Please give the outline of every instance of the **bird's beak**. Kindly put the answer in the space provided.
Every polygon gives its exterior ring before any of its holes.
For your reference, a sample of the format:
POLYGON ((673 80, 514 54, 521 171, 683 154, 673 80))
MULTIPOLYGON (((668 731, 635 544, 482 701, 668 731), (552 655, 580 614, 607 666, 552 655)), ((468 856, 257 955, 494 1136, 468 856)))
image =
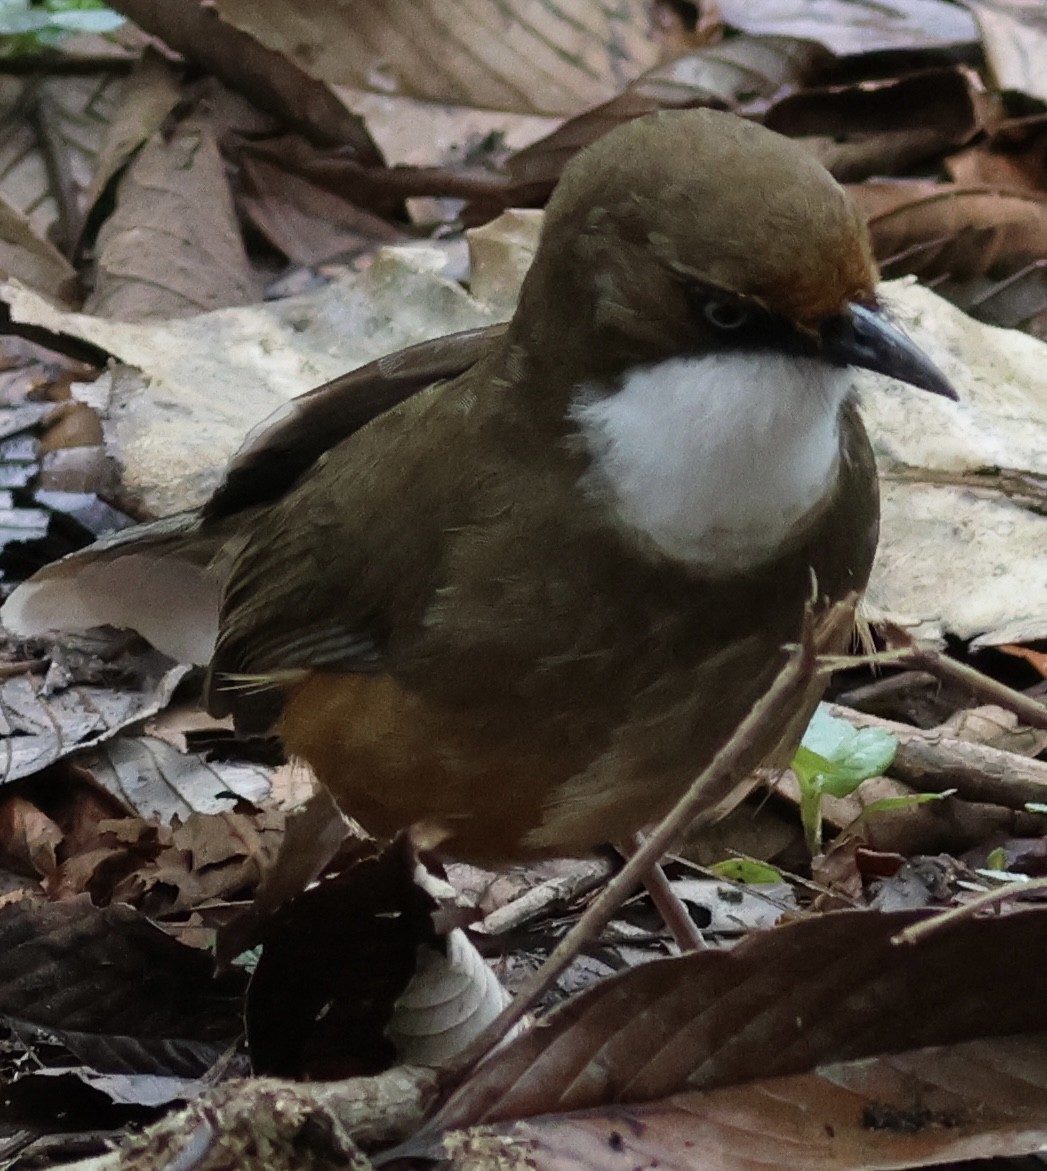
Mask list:
POLYGON ((832 363, 860 367, 898 379, 918 388, 955 400, 959 397, 948 380, 923 351, 879 313, 860 304, 852 304, 847 312, 829 322, 822 331, 823 355, 832 363))

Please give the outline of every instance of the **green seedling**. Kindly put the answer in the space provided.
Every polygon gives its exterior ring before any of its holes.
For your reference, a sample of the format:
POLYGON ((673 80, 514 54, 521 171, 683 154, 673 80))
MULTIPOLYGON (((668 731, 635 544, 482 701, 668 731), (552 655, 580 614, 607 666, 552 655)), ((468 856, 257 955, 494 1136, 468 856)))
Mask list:
POLYGON ((718 862, 707 868, 719 877, 749 885, 777 883, 782 881, 781 873, 770 864, 752 859, 735 858, 718 862))
POLYGON ((799 784, 801 818, 806 841, 812 856, 820 852, 822 844, 822 798, 826 795, 846 798, 865 780, 882 774, 893 761, 898 742, 890 733, 878 728, 855 729, 845 721, 831 716, 824 704, 819 705, 790 764, 799 784))
POLYGON ((29 0, 0 0, 0 55, 9 56, 39 52, 43 49, 54 48, 67 36, 80 33, 104 35, 113 31, 125 22, 125 18, 108 8, 97 0, 46 0, 41 4, 30 6, 29 0))

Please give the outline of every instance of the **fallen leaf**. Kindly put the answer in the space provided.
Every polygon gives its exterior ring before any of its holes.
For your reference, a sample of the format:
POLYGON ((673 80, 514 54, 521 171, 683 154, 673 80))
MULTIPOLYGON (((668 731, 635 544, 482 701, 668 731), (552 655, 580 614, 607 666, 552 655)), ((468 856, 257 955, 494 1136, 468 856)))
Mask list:
POLYGON ((83 307, 85 312, 124 321, 177 318, 219 308, 256 302, 261 288, 247 258, 214 131, 206 115, 198 113, 156 135, 142 148, 117 185, 116 208, 100 228, 96 243, 98 271, 95 288, 83 307))
POLYGON ((877 258, 886 278, 912 274, 973 315, 992 324, 1036 330, 1037 320, 1047 326, 1047 199, 1036 195, 981 186, 972 187, 919 181, 866 183, 848 189, 866 216, 877 258))
POLYGON ((56 904, 22 902, 0 908, 0 1018, 29 1044, 38 1036, 64 1048, 78 1060, 103 1073, 138 1073, 195 1077, 204 1072, 239 1034, 238 997, 244 981, 235 972, 216 982, 210 958, 204 952, 178 944, 134 910, 119 905, 100 910, 82 899, 56 904))
POLYGON ((996 649, 1014 656, 1023 659, 1036 669, 1042 675, 1047 677, 1047 654, 1032 648, 1019 646, 1011 644, 1001 644, 996 649))
POLYGON ((317 143, 345 146, 362 162, 381 163, 381 158, 362 121, 348 111, 326 86, 314 80, 284 53, 272 51, 221 18, 214 5, 198 3, 194 0, 115 0, 112 7, 226 84, 232 90, 246 94, 256 106, 302 132, 317 143))
POLYGON ((589 1171, 619 1171, 624 1165, 682 1171, 851 1171, 965 1164, 967 1160, 991 1160, 1037 1154, 1047 1142, 1044 1108, 1047 1103, 1047 1037, 1042 1035, 919 1050, 891 1057, 827 1065, 810 1074, 761 1079, 739 1086, 674 1096, 648 1106, 620 1106, 445 1134, 431 1154, 441 1154, 448 1168, 492 1169, 512 1165, 550 1171, 584 1167, 589 1171))
POLYGON ((655 1100, 684 1090, 706 1090, 755 1079, 809 1071, 826 1062, 851 1060, 923 1047, 1035 1032, 1047 1026, 1047 972, 1047 910, 1040 908, 992 918, 969 918, 911 945, 892 942, 902 928, 926 917, 918 913, 835 912, 749 936, 730 951, 707 951, 645 964, 605 981, 550 1013, 539 1027, 511 1042, 477 1070, 427 1125, 427 1133, 478 1123, 655 1100))
POLYGON ((878 0, 761 0, 757 5, 743 0, 717 0, 727 25, 752 33, 784 35, 817 41, 838 54, 859 54, 891 49, 932 49, 976 44, 979 30, 968 12, 943 0, 894 0, 886 4, 878 0))
POLYGON ((145 818, 153 818, 165 823, 186 819, 193 813, 217 814, 225 812, 239 799, 261 803, 269 793, 268 776, 271 770, 265 766, 235 761, 209 761, 191 752, 181 752, 165 741, 145 736, 119 738, 77 756, 77 764, 89 773, 99 785, 118 799, 124 806, 145 818))
POLYGON ((7 276, 17 279, 40 292, 57 300, 68 302, 72 300, 76 282, 76 272, 62 254, 50 243, 37 235, 29 221, 0 198, 0 267, 7 276))
POLYGON ((572 155, 616 126, 657 110, 709 105, 734 109, 769 98, 784 88, 802 85, 826 65, 829 55, 816 44, 787 37, 741 36, 692 52, 649 70, 611 99, 573 117, 551 133, 512 155, 506 164, 512 181, 504 201, 517 205, 545 201, 572 155))
POLYGON ((257 1071, 284 1076, 329 1077, 368 1076, 399 1062, 442 1065, 467 1045, 507 1002, 506 994, 460 929, 437 930, 433 917, 441 903, 426 889, 433 881, 422 873, 404 836, 380 855, 351 861, 347 868, 292 898, 261 928, 262 952, 250 985, 245 1014, 253 1066, 257 1071), (286 1000, 290 980, 296 991, 293 1005, 286 1000))
POLYGON ((123 92, 125 79, 119 72, 106 70, 75 76, 38 75, 20 82, 10 78, 10 105, 5 101, 0 127, 0 197, 28 220, 35 235, 52 243, 67 255, 71 254, 90 197, 88 193, 100 151, 123 92))
POLYGON ((145 512, 165 516, 203 503, 218 484, 225 463, 240 446, 246 433, 294 396, 358 366, 414 342, 489 323, 496 315, 441 273, 447 258, 434 248, 384 249, 365 273, 352 274, 313 294, 168 322, 116 322, 81 314, 64 314, 29 291, 10 284, 0 287, 0 296, 18 304, 12 314, 29 317, 55 333, 81 337, 143 373, 117 365, 79 394, 103 414, 109 451, 122 467, 124 491, 145 512))
POLYGON ((477 8, 464 0, 410 0, 406 3, 351 6, 320 0, 303 9, 258 5, 247 0, 218 0, 215 6, 224 21, 250 35, 315 78, 334 84, 352 85, 415 96, 436 102, 550 114, 574 113, 607 97, 656 61, 660 46, 650 35, 648 6, 638 0, 561 0, 555 7, 533 0, 509 0, 494 9, 477 8))
POLYGON ((918 163, 967 143, 981 129, 986 117, 984 89, 976 73, 963 67, 924 70, 901 77, 842 86, 810 88, 786 96, 769 108, 763 122, 768 128, 801 141, 839 181, 854 182, 869 176, 903 173, 918 163), (905 116, 914 107, 922 111, 917 121, 905 116))
POLYGON ((124 726, 163 709, 187 669, 173 665, 165 657, 150 650, 136 660, 128 660, 129 672, 122 687, 106 687, 61 680, 50 682, 30 674, 18 675, 0 683, 0 773, 5 784, 36 772, 78 750, 89 748, 115 736, 124 726))
POLYGON ((965 0, 966 7, 970 9, 977 22, 985 55, 995 83, 1001 89, 1018 91, 1047 102, 1047 23, 1041 5, 1020 0, 965 0))

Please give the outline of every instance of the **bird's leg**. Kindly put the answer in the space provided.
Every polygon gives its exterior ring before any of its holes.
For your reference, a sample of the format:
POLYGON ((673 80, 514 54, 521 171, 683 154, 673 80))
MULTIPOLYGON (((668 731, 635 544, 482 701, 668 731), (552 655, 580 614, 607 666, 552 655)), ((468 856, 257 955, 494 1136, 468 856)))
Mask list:
MULTIPOLYGON (((673 938, 683 952, 702 950, 708 946, 690 914, 686 905, 674 892, 660 864, 656 862, 644 874, 642 880, 656 908, 673 938)), ((640 834, 635 833, 615 845, 627 859, 635 855, 644 843, 640 834)))

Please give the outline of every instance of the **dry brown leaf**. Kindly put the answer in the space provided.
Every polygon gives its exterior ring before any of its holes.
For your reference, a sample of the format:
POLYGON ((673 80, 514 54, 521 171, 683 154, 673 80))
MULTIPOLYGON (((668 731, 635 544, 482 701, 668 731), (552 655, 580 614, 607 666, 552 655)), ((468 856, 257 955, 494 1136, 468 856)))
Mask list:
POLYGON ((964 145, 981 129, 989 112, 982 84, 974 71, 961 67, 925 70, 895 79, 813 89, 786 96, 768 110, 764 122, 771 129, 802 141, 839 181, 855 182, 871 175, 890 175, 905 171, 918 162, 964 145), (920 111, 918 120, 910 116, 913 109, 920 111))
POLYGON ((0 198, 0 270, 8 277, 13 277, 56 301, 72 302, 76 287, 76 271, 55 247, 37 234, 28 219, 0 198))
POLYGON ((361 116, 390 166, 449 167, 467 161, 477 150, 493 143, 509 152, 520 149, 555 129, 560 120, 550 117, 431 102, 399 95, 380 94, 349 86, 333 87, 347 106, 361 116))
POLYGON ((314 0, 300 5, 258 4, 251 0, 219 0, 215 5, 223 20, 294 63, 312 77, 331 83, 411 95, 432 101, 525 112, 571 115, 610 96, 657 61, 660 47, 650 34, 648 5, 642 0, 561 0, 554 6, 539 0, 508 0, 495 6, 473 0, 390 0, 382 4, 345 4, 332 0, 314 0))
POLYGON ((885 278, 914 274, 970 313, 992 324, 1021 327, 1037 333, 1037 320, 1047 313, 1047 198, 988 187, 970 187, 922 181, 868 183, 850 187, 851 194, 867 218, 875 252, 885 278))
POLYGON ((229 812, 218 815, 193 814, 171 834, 169 842, 151 858, 122 872, 96 875, 89 886, 93 901, 103 904, 118 903, 137 907, 152 917, 181 914, 216 901, 227 902, 249 898, 257 888, 266 870, 271 867, 283 839, 284 815, 274 810, 250 814, 229 812))
POLYGON ((1042 196, 1047 189, 1047 117, 1038 120, 1038 125, 1022 126, 1023 120, 1011 127, 1004 123, 997 130, 988 146, 980 144, 945 158, 944 166, 953 182, 965 186, 986 186, 1042 196))
POLYGON ((64 837, 58 825, 33 802, 20 795, 13 793, 0 798, 0 864, 21 874, 45 877, 54 873, 58 865, 56 852, 64 837))
POLYGON ((305 177, 272 165, 269 161, 244 155, 241 174, 246 189, 239 193, 238 202, 256 228, 292 263, 313 266, 335 258, 346 259, 374 249, 378 244, 406 242, 407 234, 387 221, 355 205, 349 200, 312 183, 305 177))
POLYGON ((97 242, 98 274, 95 289, 84 306, 85 312, 119 320, 170 319, 230 306, 249 304, 259 300, 260 282, 253 275, 243 245, 223 163, 212 128, 205 114, 186 118, 171 134, 155 135, 136 158, 119 183, 116 209, 99 231, 97 242))
POLYGON ((276 855, 264 874, 250 906, 238 916, 223 925, 217 939, 216 956, 222 967, 231 964, 236 956, 257 944, 267 922, 282 907, 308 887, 333 859, 348 837, 349 825, 326 789, 317 789, 301 806, 287 817, 283 836, 276 855))
MULTIPOLYGON (((170 64, 150 48, 144 54, 122 88, 98 154, 90 185, 84 195, 83 224, 89 225, 92 211, 102 195, 135 154, 159 132, 165 120, 178 103, 181 96, 177 78, 170 64)), ((82 248, 84 231, 82 227, 78 244, 82 248)))
POLYGON ((139 913, 124 905, 98 910, 86 898, 58 904, 20 903, 0 908, 0 1019, 27 1041, 41 1035, 100 1072, 136 1072, 193 1077, 206 1071, 240 1032, 238 1006, 244 978, 236 972, 216 981, 209 955, 177 943, 139 913))
POLYGON ((1008 644, 1003 644, 996 648, 1001 651, 1023 659, 1036 669, 1042 675, 1047 677, 1047 653, 1031 648, 1008 644))
POLYGON ((814 43, 786 37, 742 36, 693 52, 650 70, 608 101, 571 118, 562 127, 513 155, 507 165, 513 184, 505 199, 515 205, 544 201, 568 161, 578 151, 618 125, 658 109, 710 105, 738 108, 741 104, 771 97, 784 87, 800 85, 828 62, 829 54, 814 43))
POLYGON ((60 211, 48 170, 47 161, 29 121, 24 115, 23 100, 26 84, 8 78, 0 92, 0 196, 11 206, 26 216, 36 234, 44 239, 49 229, 58 222, 60 211))
POLYGON ((662 1098, 669 1094, 812 1070, 825 1062, 850 1060, 911 1049, 1044 1030, 1047 1020, 1047 907, 994 918, 964 920, 908 946, 891 942, 900 929, 926 916, 843 911, 750 935, 731 951, 709 951, 645 964, 602 983, 551 1013, 539 1028, 521 1036, 480 1067, 434 1118, 430 1130, 662 1098))
POLYGON ((361 162, 381 163, 380 155, 362 123, 339 102, 325 85, 318 83, 283 54, 263 47, 257 40, 221 20, 213 5, 195 0, 115 0, 111 6, 234 90, 249 97, 257 106, 321 144, 349 147, 361 162))
POLYGON ((88 200, 87 194, 109 124, 120 101, 126 79, 121 75, 107 70, 97 74, 48 77, 22 82, 7 78, 0 124, 0 196, 29 220, 35 233, 70 253, 88 200))
POLYGON ((1041 1035, 926 1049, 891 1057, 829 1065, 806 1075, 758 1080, 742 1086, 674 1096, 652 1106, 608 1109, 446 1134, 439 1146, 449 1168, 489 1169, 520 1165, 540 1171, 619 1171, 624 1167, 656 1167, 669 1171, 873 1171, 1033 1154, 1047 1146, 1047 1036, 1041 1035))

